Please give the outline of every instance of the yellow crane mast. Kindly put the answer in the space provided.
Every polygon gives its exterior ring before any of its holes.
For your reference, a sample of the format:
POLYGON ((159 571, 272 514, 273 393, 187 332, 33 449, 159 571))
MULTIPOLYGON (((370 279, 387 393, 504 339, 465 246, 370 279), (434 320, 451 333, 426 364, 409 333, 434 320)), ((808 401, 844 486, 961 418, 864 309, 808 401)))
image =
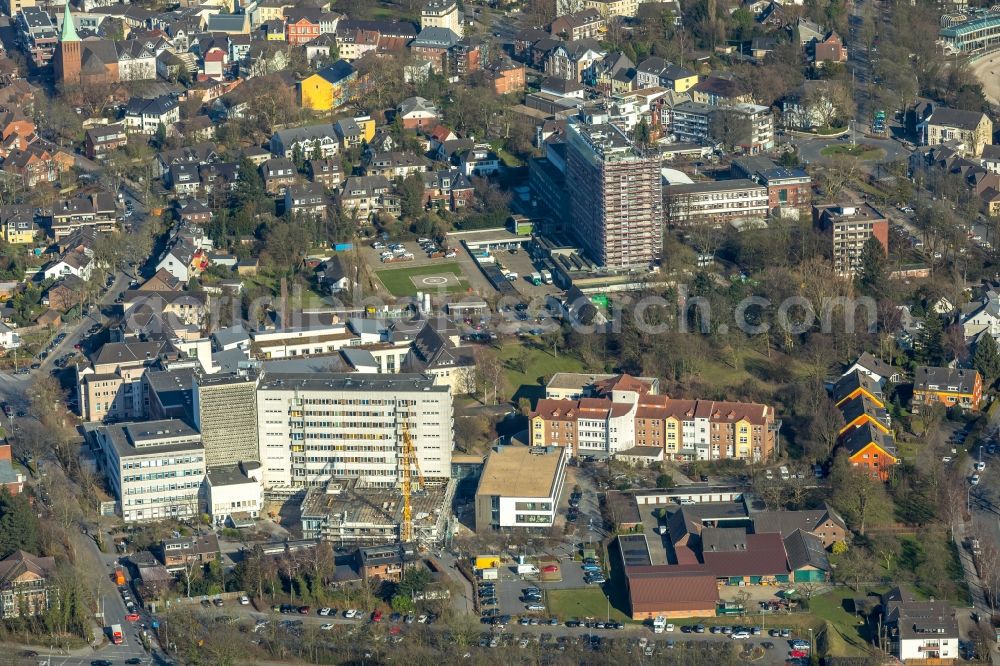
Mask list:
POLYGON ((424 481, 419 465, 408 426, 404 420, 402 429, 403 441, 402 468, 402 491, 404 504, 403 511, 403 521, 401 531, 401 542, 411 542, 413 538, 412 507, 411 501, 413 476, 412 467, 416 472, 418 483, 418 489, 422 489, 424 481))

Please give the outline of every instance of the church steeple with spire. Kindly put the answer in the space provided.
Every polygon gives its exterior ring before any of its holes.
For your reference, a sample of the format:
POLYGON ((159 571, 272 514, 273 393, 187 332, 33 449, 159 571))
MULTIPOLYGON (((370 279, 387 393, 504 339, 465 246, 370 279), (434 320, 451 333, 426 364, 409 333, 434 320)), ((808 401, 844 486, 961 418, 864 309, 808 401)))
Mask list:
POLYGON ((64 12, 60 35, 60 43, 57 64, 57 80, 67 84, 75 85, 80 83, 81 65, 81 41, 76 31, 68 0, 64 8, 64 12))

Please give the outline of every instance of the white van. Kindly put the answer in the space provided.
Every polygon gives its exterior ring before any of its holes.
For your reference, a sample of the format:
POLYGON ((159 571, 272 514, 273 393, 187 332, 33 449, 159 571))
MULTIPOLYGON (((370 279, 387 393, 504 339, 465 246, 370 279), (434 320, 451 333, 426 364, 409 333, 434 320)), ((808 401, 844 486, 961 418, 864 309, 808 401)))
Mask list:
POLYGON ((790 476, 787 466, 780 466, 779 470, 780 476, 782 480, 789 480, 790 476))

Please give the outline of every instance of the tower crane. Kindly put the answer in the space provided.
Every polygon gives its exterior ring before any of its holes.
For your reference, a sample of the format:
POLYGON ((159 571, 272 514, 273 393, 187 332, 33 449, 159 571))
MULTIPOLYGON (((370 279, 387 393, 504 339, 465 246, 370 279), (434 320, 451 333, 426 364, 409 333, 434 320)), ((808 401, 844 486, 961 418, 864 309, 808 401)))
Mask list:
POLYGON ((420 469, 412 439, 407 424, 404 420, 402 428, 402 491, 404 504, 403 509, 403 520, 401 528, 401 541, 405 543, 413 540, 412 506, 411 496, 413 491, 413 470, 415 470, 418 484, 418 489, 422 489, 424 484, 424 478, 420 469))

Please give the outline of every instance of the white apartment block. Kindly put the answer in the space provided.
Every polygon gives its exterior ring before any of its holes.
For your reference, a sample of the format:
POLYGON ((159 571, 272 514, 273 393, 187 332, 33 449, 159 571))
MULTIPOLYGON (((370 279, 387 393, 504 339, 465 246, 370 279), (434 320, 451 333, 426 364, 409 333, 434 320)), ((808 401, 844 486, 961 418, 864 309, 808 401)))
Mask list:
POLYGON ((265 488, 284 489, 322 486, 334 478, 354 479, 370 487, 396 487, 402 479, 403 425, 407 425, 415 448, 418 465, 427 483, 441 483, 450 478, 453 437, 452 399, 449 387, 436 385, 432 376, 416 374, 271 373, 267 372, 258 387, 258 429, 265 488))
POLYGON ((673 185, 664 188, 665 206, 668 222, 677 225, 709 225, 718 227, 727 224, 758 224, 766 220, 769 212, 769 201, 767 187, 746 179, 729 180, 673 185))
POLYGON ((92 431, 93 441, 99 448, 98 460, 117 502, 117 507, 125 522, 149 522, 170 518, 179 518, 199 515, 201 511, 200 493, 206 472, 204 451, 200 434, 181 420, 165 420, 102 426, 92 431))

